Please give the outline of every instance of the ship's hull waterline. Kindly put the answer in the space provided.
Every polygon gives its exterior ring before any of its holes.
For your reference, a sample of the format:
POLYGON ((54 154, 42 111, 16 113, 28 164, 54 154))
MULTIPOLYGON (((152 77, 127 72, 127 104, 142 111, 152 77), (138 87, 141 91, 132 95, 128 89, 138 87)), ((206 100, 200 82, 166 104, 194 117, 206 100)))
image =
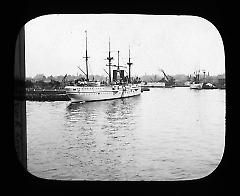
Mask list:
POLYGON ((128 87, 130 86, 124 87, 120 86, 110 87, 112 86, 98 87, 83 87, 67 86, 66 89, 65 87, 67 96, 71 99, 71 102, 80 102, 99 101, 115 99, 124 98, 140 95, 141 93, 141 88, 140 86, 128 87))

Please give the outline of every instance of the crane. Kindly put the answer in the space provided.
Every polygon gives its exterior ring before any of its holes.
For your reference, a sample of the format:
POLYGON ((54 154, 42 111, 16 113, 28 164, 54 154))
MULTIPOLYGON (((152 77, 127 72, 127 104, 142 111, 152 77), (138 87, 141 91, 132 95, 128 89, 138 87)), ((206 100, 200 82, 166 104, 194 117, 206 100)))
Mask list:
POLYGON ((63 77, 63 78, 60 84, 62 86, 60 87, 64 87, 66 82, 67 74, 63 77))
POLYGON ((160 71, 162 71, 164 75, 167 82, 169 81, 169 79, 165 73, 163 69, 160 69, 160 71))
POLYGON ((171 76, 167 76, 164 71, 163 69, 160 69, 161 72, 163 72, 166 82, 166 86, 174 86, 175 84, 175 79, 171 76))
POLYGON ((63 77, 62 82, 64 82, 65 83, 67 75, 67 74, 63 77))

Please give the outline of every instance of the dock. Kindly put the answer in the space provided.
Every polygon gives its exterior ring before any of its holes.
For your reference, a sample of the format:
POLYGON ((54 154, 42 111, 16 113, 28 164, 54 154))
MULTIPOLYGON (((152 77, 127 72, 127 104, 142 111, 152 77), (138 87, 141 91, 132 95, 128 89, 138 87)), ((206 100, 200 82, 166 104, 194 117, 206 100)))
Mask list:
POLYGON ((62 89, 46 90, 30 90, 26 89, 26 100, 35 101, 68 101, 71 99, 66 95, 66 91, 62 89))

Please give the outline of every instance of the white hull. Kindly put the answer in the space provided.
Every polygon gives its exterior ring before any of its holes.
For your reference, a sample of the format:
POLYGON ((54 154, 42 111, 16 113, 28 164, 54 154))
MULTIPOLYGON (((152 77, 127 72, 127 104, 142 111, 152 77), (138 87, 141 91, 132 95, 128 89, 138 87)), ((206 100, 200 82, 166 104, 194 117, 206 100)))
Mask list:
POLYGON ((130 97, 140 95, 141 93, 141 87, 136 85, 133 85, 124 87, 116 85, 114 86, 106 86, 92 87, 88 86, 84 87, 76 86, 66 86, 65 88, 67 96, 71 99, 71 102, 82 102, 95 101, 106 100, 122 98, 130 97))
POLYGON ((192 83, 194 84, 190 84, 190 89, 198 89, 198 90, 202 89, 202 85, 204 84, 200 83, 196 83, 198 84, 192 83))

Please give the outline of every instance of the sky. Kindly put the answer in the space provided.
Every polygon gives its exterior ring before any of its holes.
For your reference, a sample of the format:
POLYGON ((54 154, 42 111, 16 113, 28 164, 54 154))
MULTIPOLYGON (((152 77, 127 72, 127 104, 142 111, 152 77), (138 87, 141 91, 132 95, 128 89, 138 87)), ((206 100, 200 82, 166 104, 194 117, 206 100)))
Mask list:
POLYGON ((111 53, 114 58, 112 63, 117 65, 117 50, 120 55, 119 60, 120 65, 127 66, 129 47, 131 52, 131 62, 133 63, 131 72, 133 76, 140 76, 146 74, 152 74, 163 75, 159 70, 162 69, 169 75, 180 74, 192 74, 196 70, 205 70, 212 75, 216 75, 225 73, 225 59, 223 41, 219 32, 213 24, 205 19, 197 16, 171 15, 148 15, 126 14, 78 14, 74 15, 66 14, 54 14, 41 16, 31 20, 25 24, 25 55, 26 77, 33 77, 37 74, 44 74, 45 76, 69 75, 83 74, 76 66, 81 66, 81 69, 86 70, 84 57, 86 48, 86 36, 85 31, 87 31, 88 40, 89 74, 95 74, 107 76, 103 69, 108 70, 107 62, 109 38, 111 46, 111 53))

